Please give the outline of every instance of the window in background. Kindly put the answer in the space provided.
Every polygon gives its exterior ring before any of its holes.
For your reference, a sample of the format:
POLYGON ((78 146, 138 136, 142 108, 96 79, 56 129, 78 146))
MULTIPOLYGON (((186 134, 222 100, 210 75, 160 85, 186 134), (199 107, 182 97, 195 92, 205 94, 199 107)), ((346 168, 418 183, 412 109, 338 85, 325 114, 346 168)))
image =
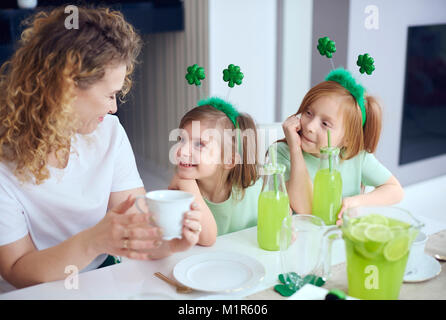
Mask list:
POLYGON ((403 109, 402 132, 401 134, 399 164, 405 164, 440 155, 446 154, 446 24, 426 26, 413 26, 408 28, 405 83, 403 109))

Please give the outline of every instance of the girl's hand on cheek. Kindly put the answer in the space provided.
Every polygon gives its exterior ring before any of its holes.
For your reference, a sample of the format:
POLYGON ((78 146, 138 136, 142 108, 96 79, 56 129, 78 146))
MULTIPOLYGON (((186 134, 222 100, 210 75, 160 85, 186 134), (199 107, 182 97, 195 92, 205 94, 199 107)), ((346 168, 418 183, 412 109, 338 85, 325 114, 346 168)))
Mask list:
POLYGON ((297 116, 299 115, 292 115, 286 119, 282 125, 283 130, 289 147, 300 148, 301 146, 301 139, 299 133, 298 133, 301 129, 301 124, 300 117, 297 116))

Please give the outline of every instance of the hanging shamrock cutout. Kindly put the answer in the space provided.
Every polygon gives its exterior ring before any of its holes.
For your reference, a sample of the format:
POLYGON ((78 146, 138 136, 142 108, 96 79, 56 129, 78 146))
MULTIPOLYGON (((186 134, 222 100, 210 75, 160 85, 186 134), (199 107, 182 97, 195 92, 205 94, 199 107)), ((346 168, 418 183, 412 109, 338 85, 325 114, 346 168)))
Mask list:
POLYGON ((367 53, 366 54, 358 56, 358 59, 356 64, 360 67, 360 72, 362 75, 365 71, 370 76, 375 69, 374 63, 374 59, 367 53))
POLYGON ((335 43, 334 41, 329 39, 330 38, 326 36, 318 39, 318 44, 317 48, 320 54, 323 56, 325 55, 328 58, 332 58, 334 52, 336 52, 336 48, 335 43))
POLYGON ((240 67, 232 64, 228 65, 228 69, 224 69, 223 72, 223 80, 228 83, 229 88, 233 88, 235 84, 240 85, 241 85, 243 77, 244 77, 243 73, 240 71, 240 67))
POLYGON ((195 84, 196 86, 200 86, 201 84, 201 80, 205 79, 205 75, 204 68, 199 66, 196 64, 192 65, 187 68, 187 73, 185 77, 189 84, 191 85, 195 84))

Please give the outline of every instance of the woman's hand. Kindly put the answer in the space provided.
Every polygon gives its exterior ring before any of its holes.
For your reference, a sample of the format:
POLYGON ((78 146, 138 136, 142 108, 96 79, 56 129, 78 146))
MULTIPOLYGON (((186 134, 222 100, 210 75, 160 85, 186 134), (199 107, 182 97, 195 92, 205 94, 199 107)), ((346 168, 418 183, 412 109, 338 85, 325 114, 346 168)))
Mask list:
POLYGON ((147 250, 152 250, 161 246, 162 242, 160 229, 152 224, 152 218, 150 213, 133 213, 123 214, 134 205, 135 199, 133 196, 129 196, 126 200, 108 211, 104 218, 95 226, 91 229, 92 233, 92 237, 91 244, 98 255, 103 253, 107 253, 111 255, 124 256, 134 259, 147 259, 147 250))
POLYGON ((297 115, 292 115, 286 119, 282 125, 283 130, 285 135, 285 137, 290 148, 300 148, 301 146, 301 139, 299 133, 298 133, 301 129, 301 124, 300 117, 297 115))

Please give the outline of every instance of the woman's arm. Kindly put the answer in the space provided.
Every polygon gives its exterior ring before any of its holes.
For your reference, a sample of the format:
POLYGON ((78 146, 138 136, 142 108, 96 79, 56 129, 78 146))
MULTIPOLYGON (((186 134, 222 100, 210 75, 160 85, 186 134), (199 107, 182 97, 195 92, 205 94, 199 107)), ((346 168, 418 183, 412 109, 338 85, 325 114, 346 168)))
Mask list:
POLYGON ((198 243, 203 246, 211 246, 215 243, 217 234, 217 226, 213 215, 211 211, 205 202, 202 196, 198 186, 195 179, 182 179, 175 173, 169 186, 169 189, 174 189, 181 190, 192 193, 195 197, 195 201, 200 209, 201 213, 200 221, 202 228, 199 238, 198 243))
POLYGON ((355 196, 351 197, 344 198, 341 210, 339 214, 339 218, 341 218, 343 213, 347 209, 356 207, 365 206, 389 206, 398 203, 403 199, 404 195, 404 191, 398 180, 392 175, 387 182, 377 187, 372 191, 368 193, 355 196))
POLYGON ((37 250, 29 235, 15 242, 0 247, 0 273, 4 279, 19 288, 50 281, 60 280, 66 278, 65 268, 70 265, 76 266, 80 271, 99 255, 105 253, 132 258, 139 258, 139 249, 152 249, 161 245, 159 231, 148 223, 150 218, 150 214, 123 214, 134 205, 134 199, 130 198, 108 211, 104 218, 96 225, 77 234, 57 245, 43 250, 37 250), (126 249, 124 245, 124 239, 128 239, 126 249))
POLYGON ((17 288, 21 288, 45 282, 64 279, 68 276, 65 273, 65 268, 70 265, 75 265, 80 270, 88 265, 96 256, 89 248, 87 237, 84 233, 80 233, 56 246, 44 250, 38 251, 35 247, 28 233, 24 238, 7 245, 0 246, 0 273, 4 279, 17 288))

